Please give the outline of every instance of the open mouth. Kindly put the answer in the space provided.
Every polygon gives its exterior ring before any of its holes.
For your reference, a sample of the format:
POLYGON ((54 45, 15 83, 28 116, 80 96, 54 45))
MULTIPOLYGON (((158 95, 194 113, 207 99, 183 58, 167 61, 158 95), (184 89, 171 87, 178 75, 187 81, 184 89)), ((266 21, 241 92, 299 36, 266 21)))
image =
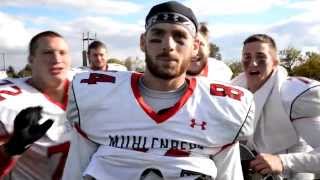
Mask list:
POLYGON ((258 71, 250 71, 249 74, 252 75, 259 75, 261 73, 258 71))
POLYGON ((192 57, 191 62, 196 62, 200 61, 200 57, 198 56, 194 57, 192 57))
POLYGON ((63 70, 63 68, 61 67, 56 67, 54 68, 50 68, 50 72, 53 76, 54 75, 60 74, 63 70))

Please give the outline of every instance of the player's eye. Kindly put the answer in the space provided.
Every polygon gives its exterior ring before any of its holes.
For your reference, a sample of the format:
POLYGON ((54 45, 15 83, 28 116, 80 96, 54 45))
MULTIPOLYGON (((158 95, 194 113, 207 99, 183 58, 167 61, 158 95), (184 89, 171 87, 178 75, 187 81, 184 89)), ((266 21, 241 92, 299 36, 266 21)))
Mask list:
POLYGON ((53 54, 53 51, 49 50, 46 50, 41 53, 48 55, 49 54, 53 54))
POLYGON ((267 57, 266 56, 265 54, 259 54, 256 56, 256 60, 258 64, 265 64, 266 62, 267 57))
POLYGON ((267 58, 265 57, 267 56, 260 54, 256 56, 256 59, 261 59, 262 60, 267 58))
POLYGON ((66 55, 67 53, 68 52, 63 50, 58 52, 60 53, 58 54, 62 55, 66 55))
POLYGON ((244 54, 242 57, 242 61, 244 62, 248 62, 251 61, 251 55, 247 54, 244 54))
POLYGON ((184 44, 187 39, 187 37, 186 33, 178 31, 176 32, 174 32, 173 35, 174 40, 178 43, 182 45, 184 44))
POLYGON ((151 38, 149 42, 154 43, 161 43, 161 39, 153 38, 152 40, 151 38))

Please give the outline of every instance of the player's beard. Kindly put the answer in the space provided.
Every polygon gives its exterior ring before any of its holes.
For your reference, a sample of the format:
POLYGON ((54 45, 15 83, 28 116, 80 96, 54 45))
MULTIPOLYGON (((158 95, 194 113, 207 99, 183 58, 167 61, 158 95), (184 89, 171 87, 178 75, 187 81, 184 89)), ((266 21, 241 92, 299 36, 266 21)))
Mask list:
POLYGON ((152 75, 161 79, 170 80, 168 79, 173 79, 180 76, 186 72, 189 66, 191 61, 191 56, 189 60, 184 59, 181 65, 174 68, 172 67, 168 67, 168 69, 164 69, 167 68, 161 65, 163 64, 157 63, 155 62, 157 61, 156 59, 152 59, 151 56, 149 56, 147 52, 145 53, 146 65, 149 71, 152 75))

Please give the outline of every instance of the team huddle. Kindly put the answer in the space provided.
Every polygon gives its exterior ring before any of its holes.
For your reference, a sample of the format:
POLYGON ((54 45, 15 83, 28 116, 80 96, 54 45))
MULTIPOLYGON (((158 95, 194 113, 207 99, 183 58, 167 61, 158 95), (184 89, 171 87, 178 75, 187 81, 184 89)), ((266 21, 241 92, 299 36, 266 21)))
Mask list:
POLYGON ((220 61, 209 58, 208 31, 205 24, 199 23, 192 10, 180 3, 173 1, 156 4, 150 10, 145 19, 145 31, 140 38, 140 48, 144 52, 146 67, 143 73, 128 71, 123 67, 106 63, 106 47, 101 41, 95 41, 87 47, 90 67, 70 70, 71 60, 67 43, 61 35, 52 31, 43 31, 30 40, 28 61, 32 70, 32 77, 16 79, 8 78, 0 80, 0 179, 9 180, 54 180, 58 179, 71 180, 89 179, 106 180, 194 180, 223 180, 260 179, 313 180, 320 171, 320 141, 317 137, 320 133, 320 82, 302 77, 290 77, 279 64, 276 42, 267 34, 255 34, 244 40, 241 60, 244 72, 231 80, 232 73, 228 67, 220 61), (248 161, 245 156, 244 149, 253 157, 248 161))

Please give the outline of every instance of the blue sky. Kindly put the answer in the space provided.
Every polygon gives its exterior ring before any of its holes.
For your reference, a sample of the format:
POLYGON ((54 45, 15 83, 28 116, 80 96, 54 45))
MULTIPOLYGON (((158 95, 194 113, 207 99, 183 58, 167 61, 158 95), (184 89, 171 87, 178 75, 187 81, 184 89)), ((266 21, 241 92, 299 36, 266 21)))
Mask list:
MULTIPOLYGON (((139 48, 139 37, 144 29, 144 18, 152 5, 165 1, 147 0, 114 1, 108 0, 0 0, 0 53, 6 53, 6 65, 12 65, 17 68, 21 68, 26 64, 27 46, 28 42, 33 35, 44 30, 53 30, 63 34, 70 45, 73 59, 73 66, 81 66, 82 32, 96 33, 98 39, 104 41, 108 46, 111 57, 121 59, 129 57, 138 57, 143 59, 143 54, 139 48)), ((320 51, 320 21, 317 10, 320 5, 320 0, 266 0, 262 1, 254 0, 179 0, 184 4, 192 8, 199 20, 208 22, 211 34, 210 41, 219 46, 224 60, 228 62, 240 59, 241 45, 243 40, 248 36, 254 33, 266 33, 275 38, 279 48, 295 47, 304 51, 320 51)), ((0 67, 4 65, 1 61, 0 67)))

